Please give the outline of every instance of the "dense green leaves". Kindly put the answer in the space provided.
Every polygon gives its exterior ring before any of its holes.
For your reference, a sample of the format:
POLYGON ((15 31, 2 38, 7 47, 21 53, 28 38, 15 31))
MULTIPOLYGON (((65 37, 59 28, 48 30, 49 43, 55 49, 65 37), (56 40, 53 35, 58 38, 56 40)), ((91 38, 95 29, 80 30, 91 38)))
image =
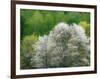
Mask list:
POLYGON ((23 38, 23 41, 21 41, 21 46, 20 51, 21 51, 20 55, 21 61, 21 69, 27 69, 32 68, 31 64, 31 60, 32 54, 34 57, 35 51, 34 53, 34 49, 32 45, 34 45, 37 40, 37 36, 33 34, 32 35, 26 36, 23 38))
POLYGON ((52 11, 38 10, 22 9, 21 10, 20 14, 21 12, 21 39, 23 39, 23 37, 27 35, 31 35, 33 33, 39 36, 39 35, 43 36, 41 35, 47 34, 49 33, 51 29, 53 29, 54 26, 60 22, 64 22, 68 24, 70 24, 74 23, 78 24, 82 21, 84 21, 89 24, 90 24, 90 13, 82 12, 70 12, 64 11, 66 12, 62 11, 52 11))

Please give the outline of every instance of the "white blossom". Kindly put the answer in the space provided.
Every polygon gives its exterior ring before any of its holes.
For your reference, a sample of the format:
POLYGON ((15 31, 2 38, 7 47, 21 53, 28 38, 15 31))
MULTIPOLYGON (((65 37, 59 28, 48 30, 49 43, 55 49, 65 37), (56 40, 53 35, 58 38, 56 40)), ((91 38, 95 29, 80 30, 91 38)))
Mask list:
POLYGON ((56 67, 64 67, 81 66, 87 66, 91 63, 89 63, 90 58, 90 54, 89 54, 90 52, 89 45, 90 47, 89 40, 86 35, 84 29, 82 27, 75 24, 69 25, 64 23, 61 23, 57 24, 53 30, 52 29, 47 37, 46 35, 39 37, 38 43, 37 41, 35 45, 36 50, 36 54, 35 59, 34 57, 35 63, 37 68, 47 68, 51 67, 49 68, 56 67))

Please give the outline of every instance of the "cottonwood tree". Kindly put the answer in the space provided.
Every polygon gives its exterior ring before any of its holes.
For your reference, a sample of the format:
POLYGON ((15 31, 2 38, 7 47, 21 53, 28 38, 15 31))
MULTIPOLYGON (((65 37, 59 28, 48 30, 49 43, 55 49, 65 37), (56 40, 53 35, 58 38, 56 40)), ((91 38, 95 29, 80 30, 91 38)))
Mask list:
POLYGON ((35 46, 35 50, 36 54, 32 59, 32 63, 33 61, 36 63, 34 63, 37 68, 45 68, 62 67, 69 67, 82 66, 86 66, 90 65, 90 50, 89 45, 90 47, 89 40, 86 35, 85 32, 85 31, 82 27, 75 24, 69 25, 66 24, 62 22, 62 23, 57 24, 52 31, 51 30, 48 36, 45 35, 40 37, 39 38, 38 43, 37 41, 35 45, 32 46, 35 46))

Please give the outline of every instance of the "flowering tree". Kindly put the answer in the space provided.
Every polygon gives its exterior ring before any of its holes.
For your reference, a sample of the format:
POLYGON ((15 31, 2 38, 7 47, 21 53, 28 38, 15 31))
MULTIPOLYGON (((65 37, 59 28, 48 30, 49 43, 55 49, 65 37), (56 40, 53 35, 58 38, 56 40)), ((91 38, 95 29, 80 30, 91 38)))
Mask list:
POLYGON ((82 66, 86 66, 90 65, 90 55, 89 40, 86 36, 85 32, 83 28, 75 24, 69 25, 68 25, 64 23, 59 23, 59 24, 55 26, 55 28, 51 31, 50 32, 48 36, 45 35, 38 38, 40 39, 36 42, 37 43, 32 46, 34 47, 35 45, 35 49, 36 55, 30 60, 32 60, 31 63, 36 64, 34 65, 38 68, 45 68, 62 67, 69 67, 82 66))
MULTIPOLYGON (((43 67, 41 68, 46 67, 46 63, 47 57, 46 59, 47 55, 46 56, 47 52, 47 41, 48 37, 46 35, 42 37, 39 37, 39 40, 35 43, 37 44, 33 45, 33 48, 35 48, 36 55, 32 57, 34 58, 30 59, 33 61, 30 63, 35 64, 36 69, 37 68, 43 67)), ((34 65, 33 66, 34 68, 34 65)))

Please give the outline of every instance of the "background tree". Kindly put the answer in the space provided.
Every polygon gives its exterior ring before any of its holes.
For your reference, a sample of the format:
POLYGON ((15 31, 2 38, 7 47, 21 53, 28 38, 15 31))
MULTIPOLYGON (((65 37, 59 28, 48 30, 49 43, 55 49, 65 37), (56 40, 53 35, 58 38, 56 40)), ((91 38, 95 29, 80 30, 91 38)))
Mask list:
MULTIPOLYGON (((90 24, 90 13, 88 12, 79 12, 63 11, 57 11, 43 10, 39 10, 25 9, 21 9, 20 13, 21 15, 20 19, 21 18, 20 26, 21 24, 21 41, 24 37, 25 36, 30 35, 34 32, 35 34, 39 36, 39 35, 41 36, 45 34, 48 35, 51 29, 52 30, 54 27, 54 26, 60 22, 64 22, 68 24, 72 24, 74 23, 78 24, 82 21, 83 23, 84 21, 88 24, 90 24)), ((90 28, 90 26, 87 27, 90 28)))
POLYGON ((85 32, 88 37, 90 37, 90 24, 85 21, 82 21, 78 24, 85 29, 85 32))
POLYGON ((31 65, 31 58, 33 58, 35 54, 35 50, 34 52, 35 47, 34 49, 32 45, 35 44, 36 40, 37 42, 37 36, 33 34, 32 35, 24 37, 22 43, 21 41, 21 46, 20 51, 21 51, 20 55, 21 63, 20 61, 21 67, 21 69, 29 69, 33 68, 33 66, 34 64, 31 65))

